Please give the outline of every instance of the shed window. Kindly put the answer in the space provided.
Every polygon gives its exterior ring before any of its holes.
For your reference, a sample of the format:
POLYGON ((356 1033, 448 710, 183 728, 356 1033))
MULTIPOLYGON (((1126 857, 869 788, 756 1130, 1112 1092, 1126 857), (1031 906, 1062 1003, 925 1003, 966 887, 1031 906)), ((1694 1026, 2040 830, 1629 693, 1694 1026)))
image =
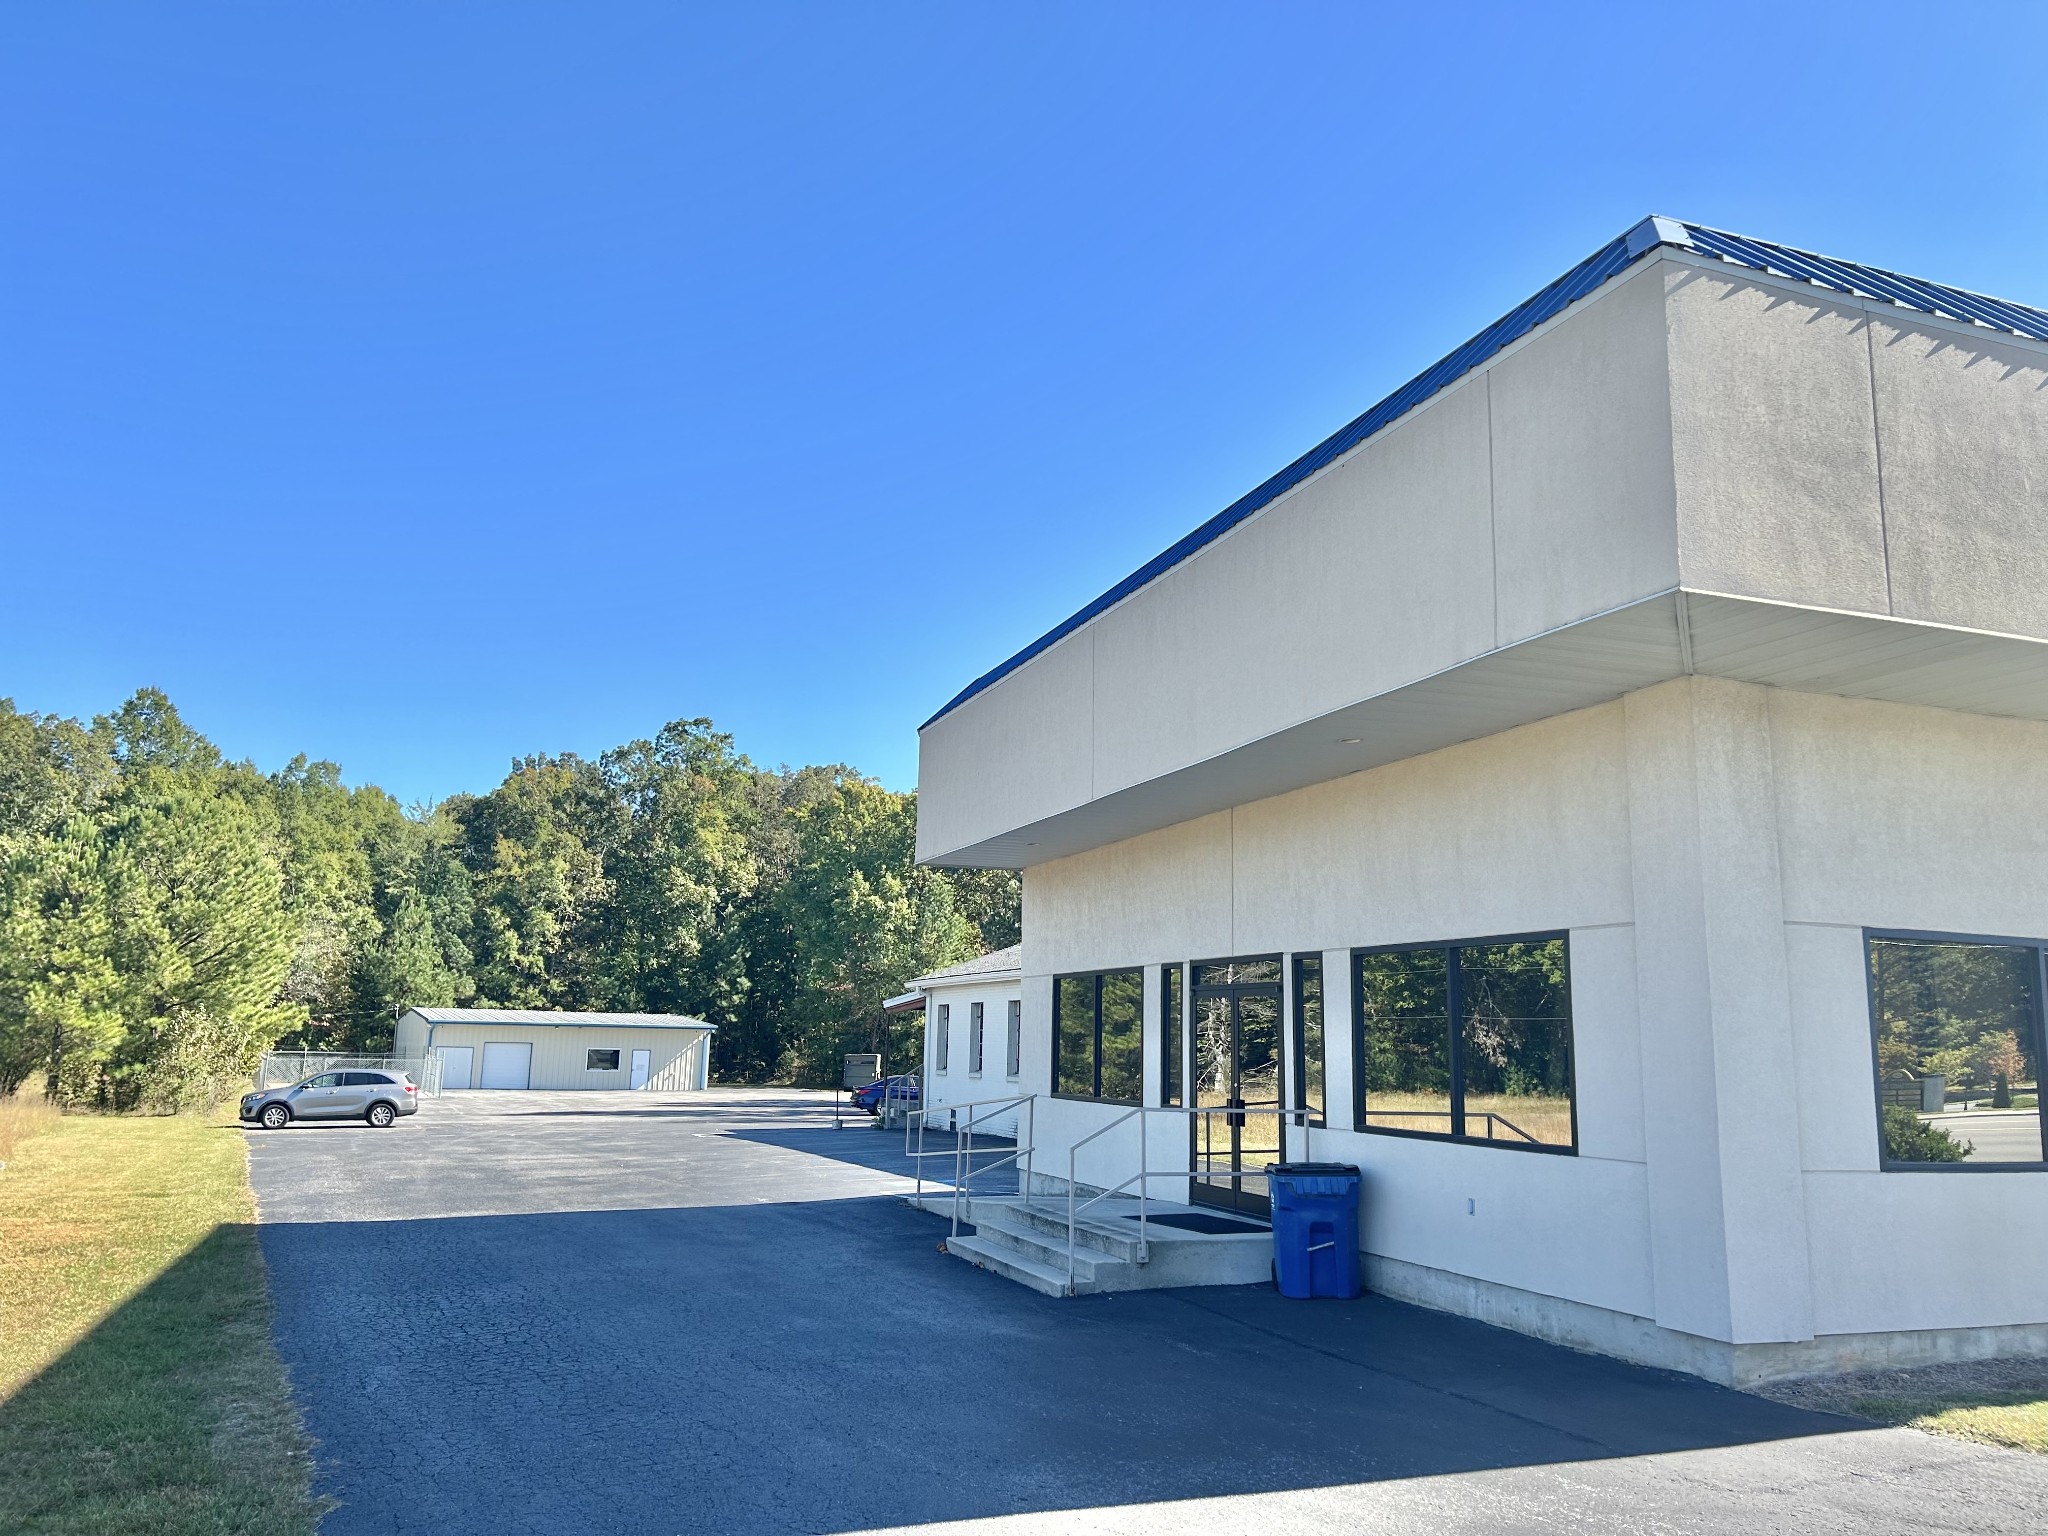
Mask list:
POLYGON ((1013 999, 1007 1004, 1007 1050, 1006 1075, 1014 1080, 1021 1074, 1021 1001, 1013 999))
POLYGON ((615 1071, 619 1069, 621 1052, 617 1049, 592 1049, 587 1051, 587 1071, 615 1071))
POLYGON ((969 1072, 977 1077, 982 1072, 984 1053, 984 1003, 977 1001, 970 1005, 970 1055, 969 1072))
POLYGON ((1138 1104, 1142 1090, 1142 969, 1064 976, 1055 981, 1054 1012, 1054 1090, 1057 1095, 1138 1104))
POLYGON ((941 1073, 946 1072, 948 1067, 950 1036, 950 1004, 939 1004, 936 1011, 935 1041, 935 1070, 941 1073))
POLYGON ((2040 1167, 2048 1158, 2048 1127, 2044 1127, 2039 1093, 2043 1040, 2044 945, 2037 941, 1876 932, 1866 934, 1877 1081, 1877 1109, 1883 1165, 1889 1169, 2040 1167))
POLYGON ((1569 1152, 1577 1150, 1567 939, 1555 934, 1354 952, 1354 1042, 1358 1124, 1363 1130, 1398 1135, 1438 1137, 1534 1151, 1569 1152))

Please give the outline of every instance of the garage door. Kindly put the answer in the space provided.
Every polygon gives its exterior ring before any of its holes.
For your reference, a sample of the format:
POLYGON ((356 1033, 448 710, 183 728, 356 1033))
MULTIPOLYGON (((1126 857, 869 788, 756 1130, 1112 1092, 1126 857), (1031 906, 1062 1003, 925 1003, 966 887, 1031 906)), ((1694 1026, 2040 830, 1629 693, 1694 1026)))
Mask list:
POLYGON ((443 1092, 467 1090, 474 1086, 474 1048, 467 1046, 437 1046, 435 1050, 440 1064, 440 1085, 443 1092))
POLYGON ((532 1045, 528 1043, 485 1043, 480 1087, 486 1089, 525 1089, 529 1087, 532 1045))

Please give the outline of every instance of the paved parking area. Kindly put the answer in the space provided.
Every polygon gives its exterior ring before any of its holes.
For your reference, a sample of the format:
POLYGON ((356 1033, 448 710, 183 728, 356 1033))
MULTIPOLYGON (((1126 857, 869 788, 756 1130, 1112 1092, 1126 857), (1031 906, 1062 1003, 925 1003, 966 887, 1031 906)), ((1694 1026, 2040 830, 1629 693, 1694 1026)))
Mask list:
POLYGON ((696 1095, 476 1094, 447 1097, 385 1133, 347 1125, 249 1133, 282 1347, 318 1446, 322 1491, 339 1501, 323 1533, 819 1533, 887 1530, 1025 1532, 1790 1532, 2036 1532, 2048 1507, 2048 1461, 1816 1415, 1390 1302, 1290 1304, 1265 1287, 1048 1300, 941 1255, 944 1222, 903 1206, 904 1164, 896 1141, 861 1126, 835 1131, 824 1095, 716 1090, 696 1095))

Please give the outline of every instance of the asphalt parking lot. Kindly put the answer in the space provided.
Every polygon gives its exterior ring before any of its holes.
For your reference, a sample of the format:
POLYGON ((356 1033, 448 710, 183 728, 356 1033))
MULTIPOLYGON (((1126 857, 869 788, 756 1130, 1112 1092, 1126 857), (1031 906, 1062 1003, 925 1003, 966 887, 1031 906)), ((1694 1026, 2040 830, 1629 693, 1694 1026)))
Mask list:
POLYGON ((281 1346, 317 1445, 327 1533, 811 1533, 868 1531, 1171 1532, 2036 1532, 2048 1501, 2048 1460, 1818 1415, 1388 1302, 1292 1304, 1265 1286, 1049 1300, 942 1255, 943 1220, 906 1208, 900 1143, 861 1125, 834 1131, 824 1095, 718 1089, 701 1095, 469 1094, 435 1100, 388 1132, 341 1124, 249 1133, 281 1346))

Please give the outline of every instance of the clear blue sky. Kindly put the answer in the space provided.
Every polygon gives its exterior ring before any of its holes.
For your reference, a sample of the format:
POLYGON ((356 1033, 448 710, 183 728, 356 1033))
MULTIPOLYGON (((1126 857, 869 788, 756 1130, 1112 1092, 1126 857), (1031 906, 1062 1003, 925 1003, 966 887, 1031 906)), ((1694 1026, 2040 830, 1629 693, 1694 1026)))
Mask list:
POLYGON ((2048 304, 2048 131, 2041 115, 2048 6, 1141 4, 149 4, 9 6, 0 33, 0 683, 22 708, 90 715, 153 683, 231 753, 271 768, 301 750, 413 801, 493 785, 519 753, 597 749, 707 714, 761 762, 847 761, 899 788, 915 783, 915 726, 955 691, 1639 217, 1653 210, 2048 304))

